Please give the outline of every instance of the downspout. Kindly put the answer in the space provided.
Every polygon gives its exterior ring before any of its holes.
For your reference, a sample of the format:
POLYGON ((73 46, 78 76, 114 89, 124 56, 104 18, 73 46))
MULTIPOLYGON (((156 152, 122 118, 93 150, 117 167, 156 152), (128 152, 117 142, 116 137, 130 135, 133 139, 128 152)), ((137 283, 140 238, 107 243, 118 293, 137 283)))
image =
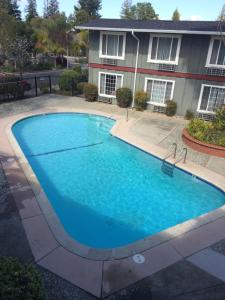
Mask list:
POLYGON ((138 65, 139 53, 140 40, 139 39, 134 33, 134 30, 132 30, 132 35, 137 41, 137 51, 136 55, 135 70, 134 76, 133 91, 132 107, 133 109, 134 107, 134 106, 135 102, 134 104, 136 90, 136 86, 137 72, 138 65))

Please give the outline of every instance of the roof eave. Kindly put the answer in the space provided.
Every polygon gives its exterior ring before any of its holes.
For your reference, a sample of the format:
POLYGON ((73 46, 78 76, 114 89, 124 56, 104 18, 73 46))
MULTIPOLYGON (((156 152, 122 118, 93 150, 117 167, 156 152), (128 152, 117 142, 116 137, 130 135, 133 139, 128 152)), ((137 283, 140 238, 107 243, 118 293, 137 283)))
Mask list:
POLYGON ((170 30, 152 29, 139 29, 125 28, 121 28, 103 27, 99 27, 81 26, 76 26, 75 29, 83 30, 87 30, 106 31, 110 31, 129 32, 144 32, 151 33, 149 32, 158 33, 172 33, 187 34, 206 35, 225 35, 225 32, 213 31, 200 31, 182 30, 170 30))

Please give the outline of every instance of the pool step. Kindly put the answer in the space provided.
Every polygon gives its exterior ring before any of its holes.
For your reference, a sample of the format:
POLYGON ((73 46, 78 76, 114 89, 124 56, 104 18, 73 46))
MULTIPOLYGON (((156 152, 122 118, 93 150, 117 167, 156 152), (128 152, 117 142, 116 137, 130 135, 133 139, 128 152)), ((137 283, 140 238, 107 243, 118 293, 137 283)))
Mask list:
POLYGON ((173 177, 174 173, 173 175, 174 171, 174 165, 172 165, 168 163, 165 161, 163 161, 161 168, 162 172, 171 177, 173 177))
POLYGON ((109 133, 112 127, 112 125, 111 124, 103 123, 99 123, 99 128, 103 131, 108 133, 108 131, 109 133))

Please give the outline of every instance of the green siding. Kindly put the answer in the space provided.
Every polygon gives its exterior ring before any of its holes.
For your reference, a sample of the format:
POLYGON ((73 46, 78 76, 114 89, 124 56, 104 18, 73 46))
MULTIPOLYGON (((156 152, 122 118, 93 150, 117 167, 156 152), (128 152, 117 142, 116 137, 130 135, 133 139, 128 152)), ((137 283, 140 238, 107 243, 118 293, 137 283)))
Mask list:
MULTIPOLYGON (((174 94, 173 98, 177 103, 177 115, 185 115, 186 110, 189 109, 196 113, 201 88, 201 84, 205 84, 225 86, 225 83, 219 82, 208 81, 181 78, 161 76, 141 74, 137 73, 136 90, 144 90, 145 78, 152 78, 170 80, 174 80, 175 82, 174 94)), ((182 38, 179 59, 178 66, 176 66, 176 72, 200 74, 206 74, 207 69, 205 67, 209 44, 210 40, 210 36, 192 35, 183 35, 182 38)), ((117 60, 117 66, 135 67, 136 54, 137 48, 137 42, 131 34, 127 32, 126 38, 125 60, 117 60)), ((138 68, 152 69, 158 70, 158 64, 147 63, 147 59, 150 34, 144 33, 138 33, 137 35, 140 39, 140 51, 139 55, 138 68)), ((105 69, 90 68, 89 81, 97 85, 98 85, 98 76, 99 72, 116 73, 124 75, 123 86, 133 89, 134 73, 118 71, 107 70, 107 65, 105 69)), ((99 46, 100 32, 96 31, 90 31, 90 39, 89 62, 92 63, 102 64, 102 60, 99 57, 99 46)))

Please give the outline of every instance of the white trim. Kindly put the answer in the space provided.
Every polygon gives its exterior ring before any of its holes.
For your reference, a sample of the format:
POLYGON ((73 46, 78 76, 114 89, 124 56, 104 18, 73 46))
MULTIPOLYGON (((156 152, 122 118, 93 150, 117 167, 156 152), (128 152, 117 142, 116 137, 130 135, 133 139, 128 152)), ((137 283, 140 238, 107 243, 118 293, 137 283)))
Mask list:
POLYGON ((122 28, 117 28, 103 27, 99 27, 81 26, 76 26, 75 29, 86 30, 108 31, 129 32, 133 32, 131 31, 138 32, 156 33, 160 33, 179 34, 185 34, 204 35, 216 35, 218 36, 225 35, 225 32, 213 31, 200 31, 182 30, 169 30, 151 29, 140 29, 122 28))
POLYGON ((103 74, 108 75, 121 76, 121 87, 123 87, 123 81, 124 75, 122 74, 117 73, 103 72, 99 72, 98 79, 98 95, 103 97, 112 98, 116 98, 116 95, 113 95, 101 94, 100 91, 101 75, 103 74))
POLYGON ((136 85, 137 75, 138 61, 139 57, 140 43, 140 39, 137 37, 138 36, 133 33, 135 32, 132 32, 132 36, 134 37, 137 42, 137 50, 136 54, 135 69, 134 79, 133 86, 132 103, 131 107, 133 108, 135 105, 135 101, 136 85))
MULTIPOLYGON (((182 36, 180 35, 159 34, 158 34, 152 34, 150 35, 148 51, 147 62, 153 63, 157 63, 168 64, 178 65, 180 51, 181 43, 182 36), (178 42, 176 52, 176 56, 174 61, 170 60, 163 60, 151 59, 152 46, 153 40, 154 37, 158 38, 161 37, 174 38, 178 38, 178 42)), ((157 41, 157 46, 156 55, 157 57, 158 49, 158 39, 157 41)), ((171 55, 172 47, 172 39, 171 42, 170 53, 171 55)))
MULTIPOLYGON (((214 40, 218 40, 223 41, 223 39, 218 37, 214 37, 216 36, 212 37, 211 37, 209 46, 208 51, 206 62, 205 68, 206 67, 210 68, 225 69, 225 65, 211 64, 210 63, 212 52, 213 48, 214 40)), ((220 48, 219 48, 217 56, 217 60, 218 59, 218 55, 219 55, 220 48)), ((221 44, 220 42, 220 46, 221 48, 221 44)))
MULTIPOLYGON (((147 84, 148 80, 152 80, 154 85, 154 81, 155 81, 171 82, 172 84, 172 86, 170 98, 171 99, 165 99, 165 94, 164 97, 164 101, 165 103, 165 100, 172 100, 173 98, 174 91, 175 85, 175 80, 169 80, 165 79, 153 78, 145 77, 145 80, 144 91, 147 92, 147 84)), ((147 101, 147 104, 151 104, 153 105, 165 107, 167 105, 164 103, 160 103, 155 102, 151 101, 147 101)), ((152 87, 153 89, 153 84, 152 87)), ((165 92, 166 94, 166 89, 165 92)))
MULTIPOLYGON (((209 87, 213 88, 212 87, 225 89, 225 86, 213 85, 206 84, 202 84, 201 87, 201 89, 198 102, 197 111, 199 113, 213 114, 214 116, 215 112, 211 111, 203 110, 200 109, 202 98, 203 93, 204 89, 204 87, 209 87)), ((208 107, 208 102, 207 105, 208 107)))
MULTIPOLYGON (((123 33, 119 32, 105 31, 101 31, 100 33, 99 50, 99 57, 102 58, 111 59, 124 60, 125 58, 126 39, 126 34, 124 31, 123 33), (114 35, 123 36, 123 43, 122 52, 122 56, 117 56, 103 55, 102 52, 102 41, 103 35, 114 35)), ((118 46, 117 53, 119 48, 119 43, 118 46)), ((106 45, 106 49, 107 51, 107 47, 106 45)))

